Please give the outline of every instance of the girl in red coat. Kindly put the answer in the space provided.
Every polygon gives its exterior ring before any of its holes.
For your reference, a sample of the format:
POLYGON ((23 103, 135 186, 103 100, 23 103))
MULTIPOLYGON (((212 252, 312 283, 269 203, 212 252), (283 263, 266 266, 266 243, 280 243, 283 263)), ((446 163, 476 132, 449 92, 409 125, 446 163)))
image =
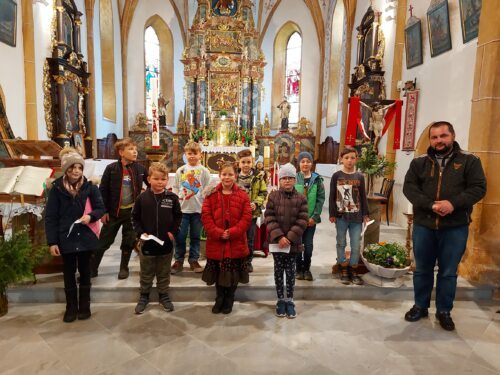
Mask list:
POLYGON ((216 297, 212 312, 216 314, 221 312, 227 314, 232 311, 235 291, 239 282, 248 283, 249 279, 246 258, 249 254, 246 235, 252 219, 252 213, 248 194, 235 183, 237 175, 236 167, 233 163, 227 162, 221 166, 219 174, 221 182, 216 187, 208 187, 204 192, 205 197, 202 209, 201 217, 203 225, 207 234, 206 249, 207 263, 201 279, 209 285, 216 285, 216 297))

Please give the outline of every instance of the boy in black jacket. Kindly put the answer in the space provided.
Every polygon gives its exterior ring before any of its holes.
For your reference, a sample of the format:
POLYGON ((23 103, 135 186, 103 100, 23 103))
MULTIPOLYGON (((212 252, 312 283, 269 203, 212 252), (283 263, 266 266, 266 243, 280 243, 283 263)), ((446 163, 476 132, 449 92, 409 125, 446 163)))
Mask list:
POLYGON ((132 208, 136 199, 142 191, 143 182, 149 186, 147 179, 147 172, 143 166, 136 162, 137 156, 137 146, 132 138, 124 138, 115 144, 115 148, 120 158, 117 162, 108 165, 103 174, 99 188, 106 208, 106 214, 100 219, 103 224, 97 249, 92 260, 92 278, 97 276, 100 263, 105 252, 114 242, 120 228, 122 228, 122 239, 120 247, 122 254, 118 279, 126 279, 129 275, 128 264, 135 244, 136 236, 132 226, 131 217, 132 208))
POLYGON ((179 229, 182 218, 182 213, 179 200, 176 194, 166 191, 165 188, 168 182, 168 174, 167 167, 163 164, 155 162, 150 165, 148 180, 151 187, 140 195, 135 202, 132 214, 132 221, 134 229, 138 236, 143 238, 140 257, 140 298, 135 310, 136 314, 142 314, 149 302, 149 295, 155 275, 156 277, 160 303, 166 311, 173 311, 174 307, 168 294, 174 238, 179 229), (164 244, 161 244, 149 236, 154 236, 164 244))

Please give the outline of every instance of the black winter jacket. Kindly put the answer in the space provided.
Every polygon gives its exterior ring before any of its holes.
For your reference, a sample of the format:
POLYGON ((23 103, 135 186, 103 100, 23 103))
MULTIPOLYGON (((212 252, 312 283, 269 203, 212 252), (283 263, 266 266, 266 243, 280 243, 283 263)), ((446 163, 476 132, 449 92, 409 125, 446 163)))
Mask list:
POLYGON ((433 229, 438 229, 466 225, 471 222, 472 206, 484 197, 486 190, 486 180, 481 163, 479 158, 460 149, 458 143, 454 142, 452 153, 442 172, 433 149, 429 148, 427 154, 414 159, 411 163, 404 182, 403 193, 413 205, 414 217, 414 223, 433 229), (432 205, 438 200, 447 200, 454 206, 454 211, 450 214, 443 217, 438 215, 432 211, 432 205))
MULTIPOLYGON (((110 216, 117 217, 119 213, 122 190, 123 176, 123 169, 121 161, 119 159, 118 161, 108 165, 105 169, 99 187, 104 203, 107 212, 110 216)), ((136 162, 134 162, 127 165, 128 172, 132 180, 132 190, 134 202, 142 191, 143 181, 149 188, 149 184, 147 181, 147 171, 142 165, 136 162)))
POLYGON ((282 237, 286 237, 291 242, 290 253, 299 253, 303 251, 302 240, 302 233, 306 230, 309 217, 308 210, 307 200, 305 196, 297 192, 294 188, 291 192, 287 192, 281 189, 270 193, 264 214, 268 233, 269 244, 277 244, 282 237))
POLYGON ((168 232, 171 232, 174 236, 177 235, 182 219, 182 213, 178 196, 171 192, 165 192, 161 194, 154 194, 151 189, 147 189, 146 191, 140 194, 135 203, 132 213, 132 221, 134 229, 139 237, 144 233, 151 234, 166 242, 161 246, 153 240, 143 241, 142 250, 143 255, 162 255, 170 253, 173 248, 172 242, 168 236, 168 232))
POLYGON ((98 238, 88 226, 83 224, 75 224, 69 236, 68 233, 72 223, 83 216, 85 206, 87 198, 89 196, 93 211, 89 213, 92 222, 99 220, 103 215, 105 211, 101 195, 97 187, 85 179, 83 184, 78 194, 74 197, 63 187, 62 176, 54 181, 53 185, 49 193, 45 214, 45 227, 47 243, 49 246, 58 244, 61 254, 66 254, 78 252, 94 250, 97 248, 98 238))

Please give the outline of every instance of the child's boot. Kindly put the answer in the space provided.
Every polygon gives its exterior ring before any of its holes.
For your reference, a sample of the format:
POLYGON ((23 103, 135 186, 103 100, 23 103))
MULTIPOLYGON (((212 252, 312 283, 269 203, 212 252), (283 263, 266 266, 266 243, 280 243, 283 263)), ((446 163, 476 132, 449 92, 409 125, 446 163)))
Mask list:
POLYGON ((351 280, 349 274, 349 270, 347 265, 339 264, 340 280, 342 284, 347 285, 351 284, 351 280))
POLYGON ((140 314, 144 313, 145 309, 149 302, 149 294, 143 293, 141 293, 139 300, 135 308, 135 312, 136 314, 140 314))
POLYGON ((85 320, 89 318, 90 318, 91 314, 90 305, 90 291, 91 287, 90 285, 88 286, 80 286, 79 289, 79 298, 78 319, 81 320, 85 320))
POLYGON ((129 268, 128 266, 132 251, 130 250, 122 250, 121 256, 120 269, 118 276, 118 279, 125 279, 129 277, 129 268))
POLYGON ((363 285, 364 283, 360 276, 358 275, 357 268, 358 268, 356 264, 356 266, 349 266, 350 279, 354 285, 363 285))
POLYGON ((233 308, 236 286, 231 286, 233 287, 226 288, 226 293, 224 297, 223 303, 222 310, 221 310, 223 314, 228 314, 232 312, 232 308, 233 308))
POLYGON ((225 288, 218 285, 216 285, 216 296, 215 303, 212 309, 212 313, 217 314, 221 313, 223 305, 225 293, 225 288))
POLYGON ((169 296, 168 293, 160 293, 159 296, 159 302, 165 311, 169 312, 174 311, 174 306, 171 301, 169 296))
POLYGON ((71 322, 75 321, 77 319, 78 311, 78 302, 77 289, 75 288, 73 289, 65 289, 66 301, 66 309, 64 314, 63 321, 68 323, 71 322))

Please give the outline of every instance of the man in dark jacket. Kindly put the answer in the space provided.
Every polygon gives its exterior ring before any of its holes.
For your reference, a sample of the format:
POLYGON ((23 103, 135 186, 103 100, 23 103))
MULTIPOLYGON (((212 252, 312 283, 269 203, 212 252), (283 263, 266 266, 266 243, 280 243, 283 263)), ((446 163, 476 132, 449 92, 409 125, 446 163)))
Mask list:
POLYGON ((136 162, 137 156, 137 146, 131 138, 125 138, 116 143, 115 147, 120 157, 118 161, 108 165, 103 174, 99 188, 106 208, 106 213, 101 219, 103 225, 100 236, 99 245, 92 262, 92 277, 96 277, 100 263, 105 252, 113 243, 120 228, 122 226, 121 256, 120 269, 118 279, 126 279, 129 275, 128 265, 136 238, 136 234, 132 226, 131 213, 135 200, 142 191, 143 181, 148 186, 146 169, 140 164, 136 162))
POLYGON ((455 133, 452 125, 444 121, 432 123, 429 130, 430 144, 428 153, 413 160, 406 175, 403 190, 404 194, 413 205, 414 216, 413 245, 416 264, 416 270, 413 277, 415 304, 405 315, 406 320, 412 322, 427 316, 434 282, 434 268, 437 260, 439 268, 436 285, 436 317, 444 330, 454 330, 455 326, 450 314, 455 296, 457 279, 457 269, 466 248, 468 229, 471 219, 472 206, 485 196, 486 190, 486 180, 479 158, 460 149, 455 139, 455 133))

